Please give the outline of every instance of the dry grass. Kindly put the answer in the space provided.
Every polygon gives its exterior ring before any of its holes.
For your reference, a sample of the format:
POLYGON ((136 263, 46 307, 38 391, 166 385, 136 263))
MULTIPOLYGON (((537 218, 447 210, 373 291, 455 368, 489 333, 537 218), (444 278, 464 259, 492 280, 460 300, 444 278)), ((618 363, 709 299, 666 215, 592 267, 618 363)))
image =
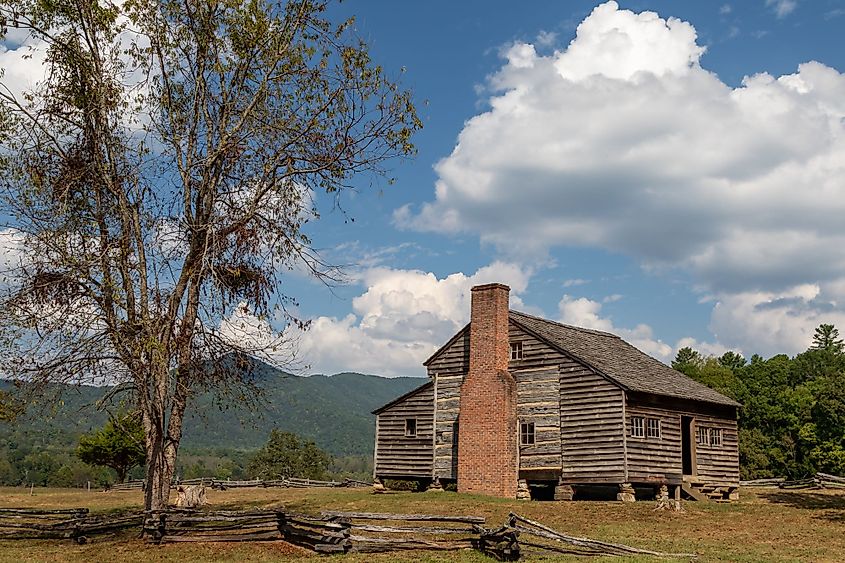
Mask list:
MULTIPOLYGON (((697 552, 701 561, 841 561, 845 552, 845 491, 787 491, 769 490, 743 491, 743 499, 731 505, 685 503, 685 513, 654 512, 652 501, 632 504, 579 501, 566 503, 509 501, 445 493, 371 495, 367 490, 323 489, 254 489, 230 491, 209 491, 209 503, 216 508, 283 507, 295 511, 317 513, 322 510, 341 510, 470 514, 485 516, 490 525, 502 523, 510 510, 538 520, 565 533, 669 552, 697 552)), ((205 561, 230 561, 325 560, 281 542, 238 544, 174 544, 162 546, 148 545, 131 533, 116 537, 96 538, 89 545, 77 546, 69 542, 49 541, 0 542, 0 561, 205 561)), ((140 492, 99 493, 57 489, 36 489, 33 497, 24 489, 0 488, 0 507, 89 507, 93 512, 140 507, 143 499, 140 492)), ((472 551, 457 554, 415 553, 374 556, 347 556, 342 560, 354 562, 390 561, 488 561, 472 551)), ((648 560, 613 558, 617 561, 648 560)))

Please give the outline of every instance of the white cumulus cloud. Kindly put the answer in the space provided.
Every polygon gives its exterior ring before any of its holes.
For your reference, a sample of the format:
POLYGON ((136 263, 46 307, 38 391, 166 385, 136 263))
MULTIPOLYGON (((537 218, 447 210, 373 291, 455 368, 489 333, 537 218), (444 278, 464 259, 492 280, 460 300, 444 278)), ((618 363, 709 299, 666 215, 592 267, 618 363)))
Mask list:
POLYGON ((310 328, 298 335, 300 360, 309 365, 312 372, 333 373, 340 371, 358 371, 390 376, 424 374, 423 361, 468 322, 470 309, 470 288, 475 285, 494 282, 505 283, 511 287, 511 306, 519 308, 522 303, 519 296, 528 286, 530 272, 517 265, 495 261, 470 275, 456 273, 440 278, 429 272, 383 268, 373 268, 362 273, 359 281, 367 289, 352 301, 353 312, 341 318, 321 316, 313 319, 310 328))
MULTIPOLYGON (((845 79, 839 71, 814 60, 800 65, 794 73, 776 77, 764 72, 749 75, 735 88, 701 65, 702 47, 692 24, 650 12, 635 13, 610 2, 598 6, 581 24, 568 47, 540 56, 530 44, 513 44, 505 53, 505 64, 489 79, 489 108, 466 122, 452 153, 438 163, 434 199, 418 208, 404 207, 394 214, 398 226, 425 231, 476 233, 506 256, 546 255, 550 248, 568 246, 593 247, 624 253, 655 272, 674 267, 687 272, 698 289, 717 296, 723 304, 741 296, 788 294, 791 288, 811 283, 823 288, 845 283, 845 79)), ((784 306, 791 339, 749 330, 748 337, 732 341, 720 332, 718 341, 752 351, 790 342, 782 351, 799 352, 798 339, 831 310, 843 312, 843 301, 833 302, 823 291, 817 299, 784 306)), ((784 14, 795 8, 786 2, 774 7, 784 14)), ((753 318, 736 318, 738 325, 755 326, 753 318)), ((718 329, 721 310, 714 309, 713 327, 718 329)))

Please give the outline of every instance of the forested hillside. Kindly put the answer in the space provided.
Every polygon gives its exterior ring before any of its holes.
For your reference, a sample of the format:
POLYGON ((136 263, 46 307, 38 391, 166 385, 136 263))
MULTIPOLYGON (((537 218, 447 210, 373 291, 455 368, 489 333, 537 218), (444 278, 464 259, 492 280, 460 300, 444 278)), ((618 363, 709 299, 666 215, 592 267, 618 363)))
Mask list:
MULTIPOLYGON (((342 373, 331 376, 315 375, 306 377, 290 375, 260 362, 252 374, 263 392, 262 403, 254 410, 235 404, 222 408, 210 394, 199 395, 189 408, 180 458, 182 467, 214 471, 220 460, 235 459, 239 467, 243 465, 245 452, 257 449, 264 444, 273 428, 289 431, 314 442, 328 452, 357 466, 372 455, 374 436, 374 418, 369 412, 422 383, 420 378, 386 378, 355 373, 342 373)), ((25 478, 46 481, 64 465, 76 472, 81 471, 71 455, 81 434, 104 425, 108 415, 93 406, 112 389, 110 387, 82 387, 53 389, 50 399, 33 407, 14 423, 0 422, 0 482, 13 483, 25 478)), ((10 387, 9 382, 0 382, 0 389, 10 387)))

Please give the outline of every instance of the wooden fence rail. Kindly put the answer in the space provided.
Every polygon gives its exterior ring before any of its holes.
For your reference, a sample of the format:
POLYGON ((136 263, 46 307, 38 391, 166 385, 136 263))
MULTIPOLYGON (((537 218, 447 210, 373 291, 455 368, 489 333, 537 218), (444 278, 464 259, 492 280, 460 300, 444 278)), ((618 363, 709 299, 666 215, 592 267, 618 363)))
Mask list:
POLYGON ((740 486, 745 487, 777 487, 781 483, 787 480, 782 477, 778 478, 770 478, 750 480, 746 480, 740 481, 740 486))
POLYGON ((459 515, 405 514, 325 511, 320 514, 325 521, 348 524, 350 528, 350 542, 348 551, 355 552, 373 553, 403 550, 445 550, 449 551, 473 548, 485 522, 484 517, 459 515))
POLYGON ((516 514, 512 513, 509 516, 509 526, 524 535, 529 535, 540 540, 551 540, 552 544, 541 541, 530 541, 520 540, 521 545, 535 548, 542 551, 549 551, 568 554, 591 556, 625 556, 644 555, 663 558, 693 558, 698 555, 691 553, 668 553, 636 548, 622 544, 605 542, 588 538, 570 536, 557 531, 538 522, 516 514), (565 544, 572 547, 561 547, 560 544, 565 544))
POLYGON ((812 477, 795 480, 787 480, 783 478, 762 479, 741 481, 739 485, 747 487, 776 487, 782 489, 814 489, 837 488, 845 488, 845 477, 837 476, 819 472, 812 477))
MULTIPOLYGON (((202 477, 192 479, 176 480, 172 483, 171 488, 187 485, 201 485, 221 490, 240 488, 259 488, 280 487, 284 488, 341 487, 351 488, 372 486, 372 483, 350 479, 345 479, 341 481, 329 481, 290 477, 274 480, 224 480, 208 477, 202 477)), ((136 480, 112 485, 108 490, 113 491, 144 490, 144 480, 136 480)))
POLYGON ((0 539, 70 539, 83 544, 92 536, 140 526, 147 541, 158 544, 181 542, 248 542, 283 540, 319 553, 369 553, 420 550, 450 551, 474 549, 501 561, 516 561, 525 553, 534 551, 583 555, 642 556, 689 558, 696 555, 664 553, 586 538, 569 536, 528 518, 511 513, 506 524, 497 528, 486 528, 484 517, 461 515, 404 514, 324 511, 319 517, 280 510, 218 511, 178 509, 92 516, 85 508, 60 510, 0 509, 0 539))
POLYGON ((90 515, 87 508, 81 508, 57 510, 0 508, 0 539, 5 540, 34 539, 70 539, 80 544, 86 543, 91 536, 119 531, 130 528, 138 528, 143 521, 143 514, 139 512, 131 512, 102 515, 90 515))
POLYGON ((524 552, 523 547, 536 551, 585 555, 677 557, 690 558, 696 555, 665 553, 591 539, 568 536, 522 516, 511 514, 507 525, 490 529, 484 527, 485 519, 479 516, 350 512, 326 511, 319 517, 275 511, 227 512, 173 511, 149 512, 144 525, 144 532, 152 543, 187 542, 219 542, 281 540, 322 553, 372 553, 417 550, 451 551, 469 549, 476 549, 501 561, 517 561, 524 552))

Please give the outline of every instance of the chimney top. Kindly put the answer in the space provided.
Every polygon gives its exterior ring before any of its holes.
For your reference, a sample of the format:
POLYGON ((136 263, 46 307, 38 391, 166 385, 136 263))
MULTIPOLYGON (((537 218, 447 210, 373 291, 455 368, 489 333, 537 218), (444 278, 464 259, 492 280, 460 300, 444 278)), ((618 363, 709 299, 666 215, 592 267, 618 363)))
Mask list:
POLYGON ((494 289, 502 289, 510 292, 510 287, 504 284, 498 283, 490 283, 488 284, 484 284, 475 286, 471 288, 472 292, 489 290, 494 289))

